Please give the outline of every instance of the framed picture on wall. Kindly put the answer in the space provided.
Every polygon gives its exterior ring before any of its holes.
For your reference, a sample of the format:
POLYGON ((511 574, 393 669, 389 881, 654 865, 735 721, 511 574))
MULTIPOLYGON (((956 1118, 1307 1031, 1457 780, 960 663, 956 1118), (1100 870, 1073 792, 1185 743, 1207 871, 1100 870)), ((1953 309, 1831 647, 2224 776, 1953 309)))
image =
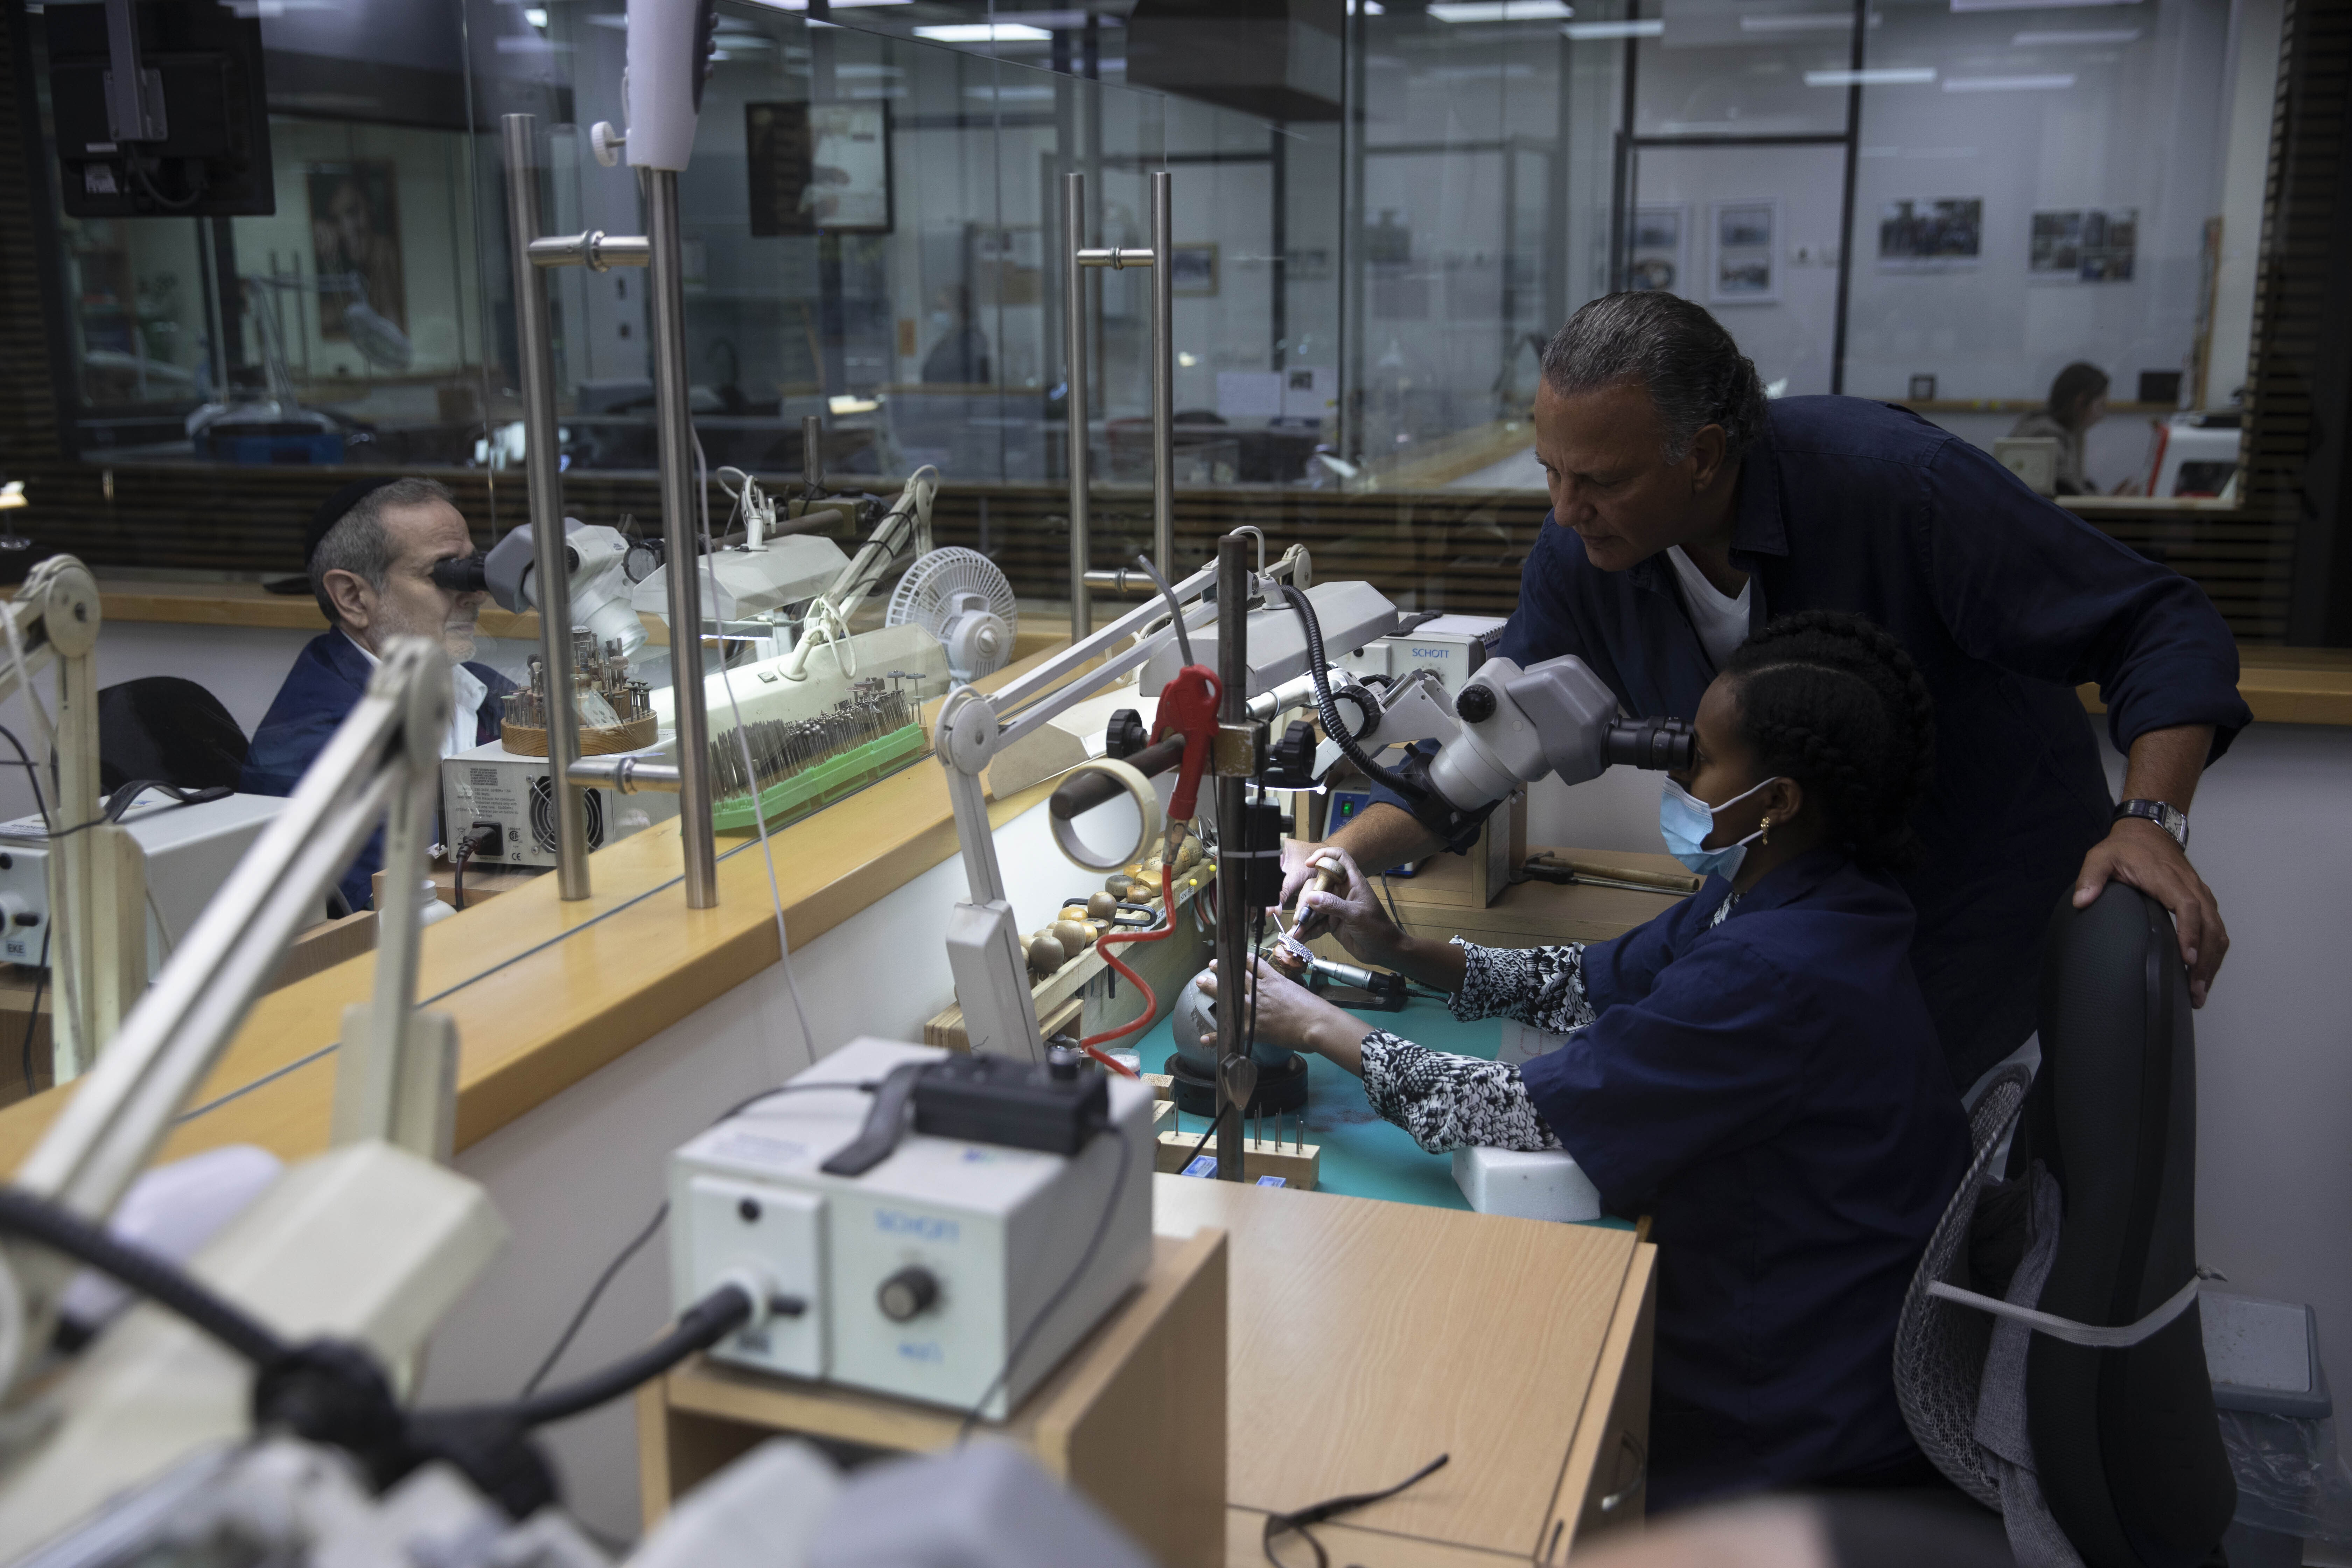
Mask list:
POLYGON ((2029 281, 2074 283, 2078 276, 2084 214, 2080 209, 2037 211, 2031 216, 2029 262, 2029 281))
POLYGON ((1218 246, 1214 241, 1171 245, 1171 294, 1181 297, 1210 297, 1218 293, 1218 246))
POLYGON ((812 104, 802 102, 754 102, 745 104, 751 233, 762 237, 826 232, 888 234, 894 226, 887 102, 812 104))
POLYGON ((1634 211, 1629 250, 1626 288, 1637 290, 1685 291, 1689 288, 1687 263, 1688 204, 1683 202, 1638 205, 1634 211))
POLYGON ((1775 256, 1780 203, 1775 197, 1715 202, 1710 208, 1711 267, 1709 276, 1708 301, 1715 304, 1767 304, 1778 302, 1778 277, 1775 256))
POLYGON ((404 331, 406 321, 394 165, 391 160, 358 160, 345 163, 310 164, 304 170, 313 244, 313 263, 320 279, 348 279, 354 288, 318 295, 317 307, 320 338, 336 342, 351 337, 344 317, 351 305, 362 303, 404 331))
POLYGON ((1973 268, 1979 264, 1981 247, 1983 198, 1903 198, 1887 201, 1883 206, 1879 232, 1878 268, 1883 272, 1943 271, 1973 268))

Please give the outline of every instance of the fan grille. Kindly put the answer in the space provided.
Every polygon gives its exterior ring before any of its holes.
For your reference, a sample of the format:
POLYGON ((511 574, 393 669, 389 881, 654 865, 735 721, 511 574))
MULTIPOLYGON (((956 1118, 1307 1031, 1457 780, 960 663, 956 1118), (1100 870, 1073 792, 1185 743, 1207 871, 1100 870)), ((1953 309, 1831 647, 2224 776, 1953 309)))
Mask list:
MULTIPOLYGON (((551 775, 541 774, 532 778, 529 818, 534 845, 542 853, 554 853, 558 847, 553 808, 553 788, 551 775)), ((585 838, 591 851, 602 847, 604 840, 602 790, 583 790, 585 811, 585 838)))

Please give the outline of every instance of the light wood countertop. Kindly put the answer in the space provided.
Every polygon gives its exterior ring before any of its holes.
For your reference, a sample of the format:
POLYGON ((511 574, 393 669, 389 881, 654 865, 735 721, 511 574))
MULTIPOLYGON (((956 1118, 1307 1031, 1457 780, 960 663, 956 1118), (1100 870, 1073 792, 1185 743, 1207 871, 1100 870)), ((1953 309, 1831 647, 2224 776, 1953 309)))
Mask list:
MULTIPOLYGON (((269 595, 257 583, 139 579, 109 574, 100 577, 102 616, 111 621, 200 626, 263 627, 317 632, 327 624, 308 597, 269 595)), ((2241 648, 2241 689, 2259 721, 2352 725, 2352 650, 2290 648, 2247 644, 2241 648)), ((478 622, 483 637, 535 641, 539 635, 536 614, 515 615, 485 605, 478 622)), ((1060 634, 1024 627, 1016 648, 1025 658, 1060 634)), ((644 616, 650 644, 667 647, 667 627, 657 616, 644 616)), ((2080 688, 2086 709, 2095 713, 2105 711, 2093 686, 2080 688)))
POLYGON ((1590 1482, 1601 1445, 1578 1443, 1580 1429, 1607 1418, 1623 1367, 1627 1334, 1617 1333, 1633 1266, 1654 1252, 1628 1231, 1477 1215, 1359 1198, 1160 1174, 1153 1182, 1154 1232, 1174 1238, 1205 1226, 1224 1230, 1230 1246, 1227 1505, 1236 1512, 1234 1561, 1255 1561, 1259 1516, 1394 1484, 1444 1452, 1449 1464, 1396 1498, 1349 1513, 1344 1524, 1365 1539, 1415 1545, 1410 1560, 1454 1562, 1433 1548, 1551 1561, 1556 1520, 1569 1536, 1590 1482))
MULTIPOLYGON (((551 875, 427 927, 423 935, 417 997, 455 1017, 461 1043, 456 1147, 464 1150, 776 962, 778 946, 765 869, 754 837, 722 834, 719 851, 750 847, 718 865, 719 905, 698 911, 685 907, 677 826, 661 823, 593 854, 591 899, 564 904, 551 875)), ((234 1142, 256 1142, 291 1161, 326 1149, 341 1009, 371 994, 373 954, 339 964, 261 998, 201 1091, 159 1158, 170 1159, 234 1142)), ((796 950, 958 852, 942 770, 927 757, 812 817, 771 834, 790 939, 796 950)), ((0 1169, 18 1165, 73 1088, 70 1084, 0 1110, 0 1169)), ((992 821, 1000 826, 1045 797, 1051 782, 990 805, 992 821)), ((1026 660, 981 682, 989 688, 1020 674, 1026 660)))
MULTIPOLYGON (((2259 722, 2352 726, 2352 649, 2297 648, 2242 645, 2239 689, 2259 722)), ((2106 712, 2095 684, 2077 689, 2085 707, 2093 713, 2106 712)))

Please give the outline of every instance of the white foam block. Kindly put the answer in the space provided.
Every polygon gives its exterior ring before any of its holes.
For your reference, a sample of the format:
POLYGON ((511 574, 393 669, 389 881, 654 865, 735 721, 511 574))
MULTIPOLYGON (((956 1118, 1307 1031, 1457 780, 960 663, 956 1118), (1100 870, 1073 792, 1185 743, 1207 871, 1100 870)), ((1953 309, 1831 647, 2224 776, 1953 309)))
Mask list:
POLYGON ((1454 1152, 1451 1158, 1454 1178, 1474 1212, 1554 1221, 1590 1221, 1601 1216, 1599 1191, 1566 1152, 1554 1151, 1524 1152, 1487 1147, 1473 1147, 1454 1152))

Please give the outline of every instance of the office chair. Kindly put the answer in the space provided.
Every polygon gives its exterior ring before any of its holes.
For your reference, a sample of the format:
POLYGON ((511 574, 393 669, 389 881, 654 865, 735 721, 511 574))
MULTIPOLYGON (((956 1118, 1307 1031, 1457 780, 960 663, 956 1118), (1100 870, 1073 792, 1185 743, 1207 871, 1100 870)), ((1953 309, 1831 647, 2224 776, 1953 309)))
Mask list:
POLYGON ((181 678, 154 675, 104 688, 98 693, 101 789, 110 795, 130 781, 153 781, 185 789, 237 786, 247 750, 247 737, 217 698, 199 684, 181 678))
POLYGON ((2054 1527, 2089 1568, 2189 1568, 2211 1559, 2235 1510, 2236 1490, 2214 1411, 2196 1302, 2194 1245, 2195 1062, 2191 1014, 2172 922, 2157 902, 2116 881, 2086 910, 2062 900, 2045 943, 2040 1018, 2042 1068, 2029 1087, 2021 1066, 1996 1078, 1970 1117, 1976 1158, 1929 1245, 1902 1310, 1894 1366, 1899 1400, 1916 1441, 1950 1480, 2004 1518, 2019 1552, 2054 1527), (2004 1181, 1989 1179, 1992 1152, 2015 1125, 2004 1181), (2005 1462, 1988 1440, 2030 1446, 2031 1467, 2005 1462))

